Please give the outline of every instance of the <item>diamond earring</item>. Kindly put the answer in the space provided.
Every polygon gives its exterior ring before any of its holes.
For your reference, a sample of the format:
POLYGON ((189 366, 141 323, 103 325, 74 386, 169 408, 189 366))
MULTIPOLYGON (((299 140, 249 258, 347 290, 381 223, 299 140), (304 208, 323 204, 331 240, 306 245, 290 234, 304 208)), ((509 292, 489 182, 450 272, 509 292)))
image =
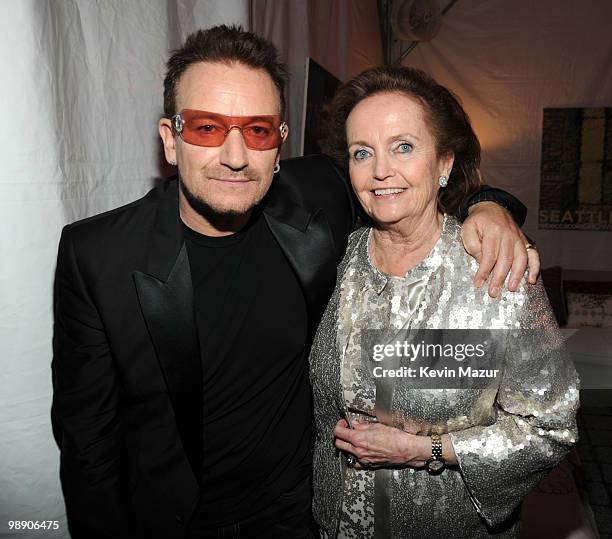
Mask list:
POLYGON ((448 183, 448 177, 444 175, 441 175, 439 178, 439 183, 440 187, 446 187, 448 183))

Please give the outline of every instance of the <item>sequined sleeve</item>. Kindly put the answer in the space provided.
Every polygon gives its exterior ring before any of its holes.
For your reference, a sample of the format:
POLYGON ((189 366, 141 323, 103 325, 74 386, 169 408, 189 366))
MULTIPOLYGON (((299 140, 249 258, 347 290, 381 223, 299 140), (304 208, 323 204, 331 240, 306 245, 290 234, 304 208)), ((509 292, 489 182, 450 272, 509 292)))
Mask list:
MULTIPOLYGON (((562 338, 542 285, 526 285, 526 301, 520 308, 520 329, 509 334, 503 376, 496 399, 497 419, 492 425, 476 426, 449 434, 462 474, 472 500, 479 514, 492 526, 503 521, 518 507, 522 499, 565 454, 577 437, 576 412, 578 405, 578 379, 570 359, 562 345, 562 338)), ((512 301, 512 293, 506 292, 503 301, 512 301)))

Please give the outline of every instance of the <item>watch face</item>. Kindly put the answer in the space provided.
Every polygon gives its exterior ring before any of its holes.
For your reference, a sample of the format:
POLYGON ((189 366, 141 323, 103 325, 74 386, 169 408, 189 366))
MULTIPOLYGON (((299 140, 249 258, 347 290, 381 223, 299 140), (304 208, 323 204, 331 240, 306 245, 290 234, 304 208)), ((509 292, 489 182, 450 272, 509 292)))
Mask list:
POLYGON ((442 472, 445 466, 443 461, 442 460, 432 459, 427 462, 427 468, 429 472, 433 474, 437 474, 442 472))

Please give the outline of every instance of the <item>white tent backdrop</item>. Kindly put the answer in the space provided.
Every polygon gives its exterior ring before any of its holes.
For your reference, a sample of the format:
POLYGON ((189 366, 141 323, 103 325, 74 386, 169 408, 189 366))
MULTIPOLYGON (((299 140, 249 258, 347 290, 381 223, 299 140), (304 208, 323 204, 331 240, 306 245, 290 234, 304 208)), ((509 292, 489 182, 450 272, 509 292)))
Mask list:
POLYGON ((281 52, 282 60, 288 64, 291 75, 287 91, 288 101, 287 118, 290 130, 288 142, 283 151, 284 156, 299 155, 301 151, 300 133, 304 102, 306 58, 311 57, 339 79, 344 80, 371 66, 382 63, 382 50, 379 34, 379 23, 376 0, 252 0, 252 29, 275 43, 281 52))
POLYGON ((612 6, 609 0, 586 0, 579 2, 568 0, 540 0, 536 2, 497 0, 461 0, 445 15, 440 32, 433 41, 419 44, 405 59, 404 64, 423 69, 461 96, 483 146, 483 174, 486 182, 508 190, 520 198, 529 208, 525 231, 538 242, 545 266, 560 265, 565 269, 612 271, 612 232, 538 230, 537 225, 539 199, 542 111, 544 107, 612 107, 612 6))
POLYGON ((249 0, 159 0, 155 1, 23 0, 1 3, 0 19, 2 86, 0 90, 6 118, 0 126, 0 145, 3 165, 0 177, 0 341, 0 537, 68 537, 58 476, 58 451, 53 441, 50 424, 51 383, 50 376, 52 321, 52 284, 59 233, 64 224, 134 200, 146 192, 157 178, 169 171, 162 162, 156 124, 162 110, 162 81, 168 50, 175 48, 194 29, 224 22, 249 25, 249 0), (8 520, 59 520, 59 531, 8 531, 8 520))
MULTIPOLYGON (((168 50, 176 48, 190 31, 222 22, 244 24, 274 41, 296 76, 289 86, 289 123, 296 136, 301 124, 304 62, 309 55, 342 80, 382 61, 375 0, 104 0, 21 0, 1 3, 0 20, 2 81, 1 94, 6 113, 0 128, 3 167, 0 176, 0 362, 0 537, 68 537, 58 477, 58 453, 52 438, 49 415, 51 390, 52 281, 60 229, 65 224, 139 198, 158 178, 167 174, 155 128, 162 109, 162 79, 168 50), (57 532, 8 532, 8 520, 60 520, 57 532)), ((407 58, 406 64, 422 67, 461 96, 483 143, 485 180, 516 193, 530 208, 527 230, 539 242, 547 265, 558 263, 567 268, 612 270, 611 232, 539 231, 536 227, 542 106, 612 106, 612 41, 609 30, 609 0, 584 0, 578 9, 573 1, 510 2, 506 0, 460 0, 444 19, 440 34, 431 43, 422 43, 407 58)), ((290 135, 289 153, 295 153, 299 137, 290 135)))

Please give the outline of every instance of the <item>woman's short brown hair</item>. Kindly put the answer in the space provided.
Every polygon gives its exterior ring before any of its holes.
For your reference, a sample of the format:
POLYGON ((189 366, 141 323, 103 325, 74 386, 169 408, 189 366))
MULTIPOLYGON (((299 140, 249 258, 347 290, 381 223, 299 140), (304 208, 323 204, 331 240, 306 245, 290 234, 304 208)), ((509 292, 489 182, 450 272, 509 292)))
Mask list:
POLYGON ((421 70, 402 66, 383 66, 368 69, 341 85, 337 91, 331 105, 329 128, 324 150, 331 155, 344 170, 348 170, 348 151, 346 135, 346 122, 350 113, 359 102, 368 97, 382 93, 399 93, 418 100, 422 105, 426 119, 436 142, 436 149, 438 157, 454 154, 454 161, 447 187, 439 190, 438 205, 441 211, 452 214, 456 213, 462 201, 477 189, 481 183, 480 168, 480 144, 473 130, 469 119, 456 96, 450 91, 421 70))

